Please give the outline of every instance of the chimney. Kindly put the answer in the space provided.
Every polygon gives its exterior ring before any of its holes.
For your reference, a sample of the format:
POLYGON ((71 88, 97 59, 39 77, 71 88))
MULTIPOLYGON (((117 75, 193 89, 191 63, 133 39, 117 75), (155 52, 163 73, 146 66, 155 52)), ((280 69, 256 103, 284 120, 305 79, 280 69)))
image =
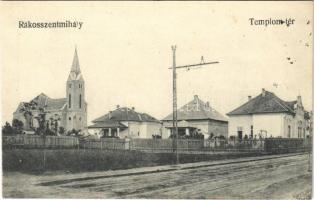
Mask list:
POLYGON ((111 119, 111 115, 112 111, 109 111, 109 119, 111 119))
POLYGON ((135 107, 132 107, 133 112, 135 109, 135 107))
POLYGON ((248 101, 250 101, 252 98, 253 97, 249 95, 248 97, 248 101))
POLYGON ((194 100, 198 100, 198 95, 194 95, 194 100))
POLYGON ((266 91, 263 87, 262 89, 262 96, 265 97, 266 93, 266 91))
POLYGON ((120 105, 116 105, 117 110, 119 107, 120 109, 120 105))

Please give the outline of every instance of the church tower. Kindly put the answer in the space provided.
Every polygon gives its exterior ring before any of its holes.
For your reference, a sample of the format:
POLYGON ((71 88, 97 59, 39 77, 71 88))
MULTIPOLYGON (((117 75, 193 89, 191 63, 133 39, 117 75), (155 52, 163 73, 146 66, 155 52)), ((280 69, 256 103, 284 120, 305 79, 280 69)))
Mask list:
POLYGON ((67 102, 66 125, 66 131, 69 131, 73 129, 78 130, 85 130, 87 126, 87 105, 85 101, 85 85, 83 77, 81 73, 79 61, 76 47, 75 49, 74 56, 72 65, 71 70, 66 83, 66 96, 67 102))

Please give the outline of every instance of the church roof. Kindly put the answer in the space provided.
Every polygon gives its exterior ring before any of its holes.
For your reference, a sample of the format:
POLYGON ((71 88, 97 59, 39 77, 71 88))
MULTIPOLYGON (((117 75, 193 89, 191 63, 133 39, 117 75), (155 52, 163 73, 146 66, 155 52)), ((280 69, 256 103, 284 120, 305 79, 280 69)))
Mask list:
POLYGON ((31 110, 37 110, 40 108, 42 108, 46 110, 61 110, 65 108, 66 106, 67 101, 66 98, 53 99, 49 97, 43 93, 41 93, 41 94, 37 96, 29 102, 21 102, 15 112, 19 112, 23 111, 24 108, 29 107, 30 107, 31 110))
POLYGON ((274 93, 264 90, 261 94, 244 104, 230 112, 226 115, 232 116, 233 115, 246 115, 250 114, 267 113, 289 113, 294 114, 294 105, 298 102, 296 101, 284 101, 275 95, 274 93))
POLYGON ((104 122, 113 121, 129 121, 148 122, 159 122, 159 120, 145 113, 141 113, 137 112, 133 109, 132 109, 125 107, 120 107, 115 110, 108 113, 92 121, 94 123, 104 122))
POLYGON ((83 80, 83 79, 80 68, 79 60, 78 55, 76 47, 75 49, 72 65, 70 73, 68 79, 68 81, 75 80, 83 80))
POLYGON ((75 49, 72 65, 71 72, 74 72, 78 74, 81 73, 80 68, 79 60, 78 57, 77 50, 75 47, 75 49))
MULTIPOLYGON (((199 99, 197 95, 195 95, 193 100, 178 109, 177 114, 177 120, 201 120, 208 119, 220 121, 228 121, 227 118, 211 107, 208 102, 206 103, 199 99)), ((164 121, 172 121, 173 119, 173 113, 171 113, 163 119, 161 120, 164 121)))

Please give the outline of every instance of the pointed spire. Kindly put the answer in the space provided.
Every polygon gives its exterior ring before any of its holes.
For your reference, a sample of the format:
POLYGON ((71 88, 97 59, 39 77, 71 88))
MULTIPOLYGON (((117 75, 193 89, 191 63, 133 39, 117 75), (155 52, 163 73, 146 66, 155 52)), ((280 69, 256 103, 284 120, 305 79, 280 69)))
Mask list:
POLYGON ((72 65, 71 72, 76 72, 74 73, 79 74, 81 72, 80 69, 79 61, 77 51, 76 45, 75 47, 74 57, 73 60, 72 65))

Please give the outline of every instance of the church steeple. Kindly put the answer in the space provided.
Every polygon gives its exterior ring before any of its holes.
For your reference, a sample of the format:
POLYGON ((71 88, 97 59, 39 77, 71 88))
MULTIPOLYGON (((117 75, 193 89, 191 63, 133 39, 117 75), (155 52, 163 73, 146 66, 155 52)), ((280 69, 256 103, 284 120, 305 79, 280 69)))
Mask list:
POLYGON ((72 64, 71 72, 73 72, 77 74, 80 74, 81 73, 80 68, 78 56, 77 52, 77 48, 75 46, 75 50, 72 64))
POLYGON ((77 50, 76 46, 75 48, 74 55, 70 73, 66 84, 67 111, 67 119, 66 130, 70 130, 74 129, 79 130, 79 129, 83 130, 86 126, 87 122, 87 105, 85 99, 85 83, 81 72, 80 67, 77 50))
POLYGON ((68 79, 68 81, 73 80, 83 80, 83 79, 80 68, 79 60, 76 46, 75 49, 75 50, 72 64, 70 73, 68 79))

